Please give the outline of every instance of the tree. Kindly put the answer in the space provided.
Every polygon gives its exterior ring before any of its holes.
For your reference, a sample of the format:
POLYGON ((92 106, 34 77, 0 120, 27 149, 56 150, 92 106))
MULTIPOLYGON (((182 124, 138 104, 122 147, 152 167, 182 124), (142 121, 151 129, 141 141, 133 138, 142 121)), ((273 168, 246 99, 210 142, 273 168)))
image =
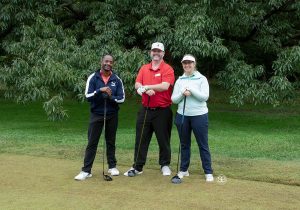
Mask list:
MULTIPOLYGON (((227 64, 223 70, 217 74, 220 83, 232 92, 231 102, 241 105, 246 101, 250 101, 254 103, 267 103, 277 105, 291 99, 295 96, 294 91, 299 83, 298 77, 299 73, 300 52, 299 49, 299 31, 300 27, 299 22, 299 2, 292 0, 276 0, 272 1, 247 1, 243 4, 237 5, 235 1, 228 2, 222 5, 222 9, 226 8, 226 14, 234 15, 219 18, 223 27, 221 37, 227 40, 227 45, 231 52, 231 56, 227 58, 227 64), (233 27, 237 25, 241 27, 233 27), (229 20, 228 24, 225 23, 229 20)), ((217 13, 218 9, 212 11, 217 13)))
POLYGON ((0 33, 1 41, 0 54, 2 62, 0 69, 0 83, 4 88, 6 97, 22 102, 41 100, 45 101, 44 107, 50 119, 62 119, 67 115, 62 105, 65 97, 84 100, 85 77, 98 68, 101 55, 108 53, 113 54, 117 62, 115 69, 124 81, 127 95, 134 94, 134 79, 140 66, 148 60, 148 51, 152 42, 161 40, 166 46, 166 60, 175 67, 176 74, 181 74, 180 59, 185 53, 193 53, 197 58, 198 68, 210 78, 216 78, 218 82, 231 92, 230 102, 241 105, 248 101, 255 104, 264 103, 276 105, 292 100, 295 95, 295 90, 299 89, 300 59, 300 2, 295 0, 240 1, 232 0, 203 1, 189 0, 144 0, 140 1, 126 0, 121 1, 109 0, 104 1, 82 0, 77 1, 65 0, 40 1, 32 0, 28 1, 18 0, 10 1, 0 0, 0 33))

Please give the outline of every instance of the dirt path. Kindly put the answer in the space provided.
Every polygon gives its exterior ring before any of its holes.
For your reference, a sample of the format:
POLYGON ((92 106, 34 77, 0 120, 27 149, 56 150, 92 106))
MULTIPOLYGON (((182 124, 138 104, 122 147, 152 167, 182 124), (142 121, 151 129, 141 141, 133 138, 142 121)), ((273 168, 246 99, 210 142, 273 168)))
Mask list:
MULTIPOLYGON (((0 209, 112 209, 222 209, 297 209, 300 205, 300 187, 260 182, 233 179, 229 179, 225 185, 221 185, 217 183, 208 184, 204 182, 204 178, 199 175, 192 175, 184 180, 183 184, 175 185, 170 183, 170 177, 163 177, 158 170, 154 170, 146 169, 143 175, 133 178, 129 178, 124 176, 114 177, 114 182, 105 182, 100 175, 101 164, 96 163, 93 177, 85 181, 79 182, 72 179, 79 171, 81 162, 76 161, 6 154, 0 154, 0 174, 1 180, 0 189, 0 209)), ((128 167, 120 167, 123 173, 128 167)))

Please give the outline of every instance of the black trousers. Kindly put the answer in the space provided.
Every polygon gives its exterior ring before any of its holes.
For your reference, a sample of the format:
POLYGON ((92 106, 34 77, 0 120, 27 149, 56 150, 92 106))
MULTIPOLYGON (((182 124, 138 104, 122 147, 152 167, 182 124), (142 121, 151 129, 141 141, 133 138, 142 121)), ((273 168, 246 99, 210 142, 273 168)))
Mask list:
MULTIPOLYGON (((100 115, 97 115, 92 113, 90 119, 90 121, 88 131, 88 144, 85 151, 84 165, 81 170, 87 172, 91 173, 91 169, 96 155, 98 143, 102 132, 102 130, 104 123, 104 116, 100 115)), ((116 134, 118 123, 118 113, 114 113, 116 114, 108 115, 106 117, 106 128, 105 132, 106 146, 107 150, 106 151, 107 161, 109 168, 113 168, 115 167, 117 162, 115 156, 115 148, 116 134)))
POLYGON ((162 166, 169 165, 171 160, 171 155, 170 140, 171 134, 173 113, 170 107, 154 110, 147 110, 146 108, 142 107, 139 111, 137 115, 136 129, 135 150, 134 157, 134 161, 136 161, 136 166, 134 163, 133 166, 137 171, 142 171, 144 164, 145 166, 149 146, 152 136, 153 132, 155 133, 159 147, 159 164, 162 166), (147 116, 145 122, 144 129, 143 124, 145 117, 147 111, 147 116), (142 130, 143 130, 143 135, 141 139, 142 130), (140 146, 139 153, 138 150, 139 145, 140 146))

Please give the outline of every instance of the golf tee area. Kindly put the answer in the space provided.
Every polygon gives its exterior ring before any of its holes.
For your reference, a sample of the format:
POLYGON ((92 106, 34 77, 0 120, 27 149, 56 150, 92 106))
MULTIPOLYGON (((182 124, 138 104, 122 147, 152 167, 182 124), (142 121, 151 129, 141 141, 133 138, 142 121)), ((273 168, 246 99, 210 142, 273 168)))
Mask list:
MULTIPOLYGON (((300 117, 299 101, 293 105, 274 107, 263 105, 258 106, 248 105, 239 108, 216 99, 213 94, 208 103, 209 113, 209 142, 215 179, 214 183, 206 183, 200 160, 198 149, 194 137, 192 141, 192 153, 189 177, 184 177, 181 184, 172 184, 171 179, 176 173, 176 164, 179 138, 174 124, 171 139, 172 150, 171 176, 162 176, 158 162, 158 146, 155 136, 153 136, 143 174, 132 177, 126 177, 122 174, 132 166, 133 158, 136 114, 140 105, 135 97, 126 100, 119 112, 119 124, 117 134, 116 148, 117 166, 120 171, 120 176, 114 176, 111 182, 104 181, 102 175, 102 152, 103 136, 101 136, 95 161, 92 171, 93 176, 83 181, 75 181, 74 177, 81 170, 87 138, 87 129, 89 117, 89 108, 88 103, 80 103, 67 100, 65 105, 68 110, 69 118, 63 121, 55 122, 48 121, 43 111, 41 102, 36 102, 24 105, 1 99, 0 104, 0 174, 1 178, 0 203, 0 209, 148 209, 293 209, 299 209, 300 203, 300 117), (226 182, 218 181, 218 177, 227 177, 226 182)), ((177 106, 172 106, 174 114, 177 106)), ((105 164, 105 174, 108 166, 105 164)))
MULTIPOLYGON (((74 181, 73 177, 78 171, 78 161, 44 157, 40 157, 6 154, 0 154, 1 164, 0 169, 2 178, 0 195, 1 201, 1 205, 0 209, 171 209, 289 209, 297 209, 299 206, 299 186, 285 185, 259 181, 238 179, 228 177, 227 184, 210 183, 206 183, 202 175, 200 175, 199 170, 192 170, 190 176, 183 180, 183 184, 175 185, 170 182, 170 177, 162 176, 158 169, 151 168, 145 169, 144 174, 133 178, 122 176, 114 177, 114 181, 108 182, 104 181, 100 172, 101 164, 97 163, 92 177, 84 181, 74 181)), ((127 170, 127 166, 121 166, 118 168, 122 171, 127 170)))

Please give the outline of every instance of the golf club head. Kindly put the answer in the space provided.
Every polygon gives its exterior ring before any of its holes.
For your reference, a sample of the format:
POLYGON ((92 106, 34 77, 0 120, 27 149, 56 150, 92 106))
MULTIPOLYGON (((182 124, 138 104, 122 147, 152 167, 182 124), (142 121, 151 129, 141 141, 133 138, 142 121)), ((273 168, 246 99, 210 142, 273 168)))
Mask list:
POLYGON ((129 171, 128 172, 128 177, 132 177, 136 176, 135 170, 134 169, 129 171))
POLYGON ((172 176, 171 182, 174 184, 178 184, 182 183, 182 181, 178 175, 177 175, 173 177, 172 176))
POLYGON ((113 180, 112 177, 111 177, 108 175, 103 174, 103 179, 106 181, 112 181, 113 180))

